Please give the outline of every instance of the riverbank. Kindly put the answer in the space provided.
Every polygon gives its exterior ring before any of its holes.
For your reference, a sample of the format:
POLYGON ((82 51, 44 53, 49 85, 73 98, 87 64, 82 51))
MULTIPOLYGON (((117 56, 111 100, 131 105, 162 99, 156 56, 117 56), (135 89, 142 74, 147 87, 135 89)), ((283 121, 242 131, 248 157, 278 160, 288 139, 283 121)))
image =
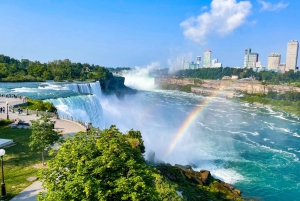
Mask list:
POLYGON ((186 92, 190 93, 199 94, 205 96, 214 96, 228 98, 233 98, 236 100, 246 102, 253 104, 257 103, 264 106, 266 105, 285 112, 299 116, 300 116, 300 89, 299 87, 283 85, 264 85, 259 82, 255 81, 233 80, 204 80, 188 78, 158 78, 155 80, 161 89, 173 90, 177 90, 186 92), (281 94, 287 94, 287 98, 281 94), (292 101, 288 100, 291 99, 292 101))

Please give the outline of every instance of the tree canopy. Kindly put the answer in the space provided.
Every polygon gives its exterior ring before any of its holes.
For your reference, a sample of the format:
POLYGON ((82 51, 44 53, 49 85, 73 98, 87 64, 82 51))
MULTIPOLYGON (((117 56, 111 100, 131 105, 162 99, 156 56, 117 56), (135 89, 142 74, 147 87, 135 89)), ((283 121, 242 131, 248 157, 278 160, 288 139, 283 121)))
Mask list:
POLYGON ((54 143, 59 142, 62 138, 61 133, 60 135, 57 131, 53 130, 55 122, 50 120, 50 116, 46 115, 42 115, 40 119, 36 120, 31 120, 32 126, 31 124, 32 133, 30 137, 30 140, 29 147, 33 150, 41 151, 42 155, 42 161, 43 165, 45 165, 44 154, 46 149, 47 149, 54 145, 54 143))
POLYGON ((68 138, 61 146, 53 159, 48 162, 48 168, 42 170, 40 178, 44 181, 44 186, 47 190, 46 194, 39 194, 38 200, 88 200, 92 201, 99 200, 107 201, 124 200, 181 200, 175 190, 176 186, 167 182, 157 171, 148 165, 142 155, 145 149, 140 132, 132 130, 125 134, 121 133, 114 125, 108 129, 102 130, 91 130, 87 132, 80 132, 71 138, 68 138))
POLYGON ((254 69, 234 68, 227 67, 223 68, 222 67, 220 68, 203 68, 192 70, 187 70, 189 69, 184 70, 180 70, 174 73, 175 76, 181 76, 194 78, 209 79, 222 79, 222 77, 235 75, 239 77, 240 78, 247 78, 251 76, 255 77, 257 80, 278 84, 279 82, 283 82, 287 83, 296 82, 300 83, 300 72, 295 72, 292 70, 289 71, 284 73, 283 74, 271 71, 264 71, 256 72, 252 70, 254 69))
POLYGON ((107 69, 102 66, 92 64, 92 65, 85 63, 73 63, 68 59, 51 61, 47 63, 42 63, 38 61, 31 61, 27 59, 23 59, 19 60, 4 55, 0 55, 0 81, 16 82, 19 81, 38 81, 53 80, 57 81, 70 80, 106 80, 112 77, 112 73, 107 69))

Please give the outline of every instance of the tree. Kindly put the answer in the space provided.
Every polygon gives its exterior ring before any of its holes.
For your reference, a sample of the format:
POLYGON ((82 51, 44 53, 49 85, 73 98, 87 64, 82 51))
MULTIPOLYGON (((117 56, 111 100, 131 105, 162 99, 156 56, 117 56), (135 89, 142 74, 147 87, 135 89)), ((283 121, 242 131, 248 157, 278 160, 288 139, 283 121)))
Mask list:
POLYGON ((36 120, 31 120, 32 126, 31 124, 32 133, 30 137, 29 147, 33 150, 37 150, 37 151, 41 150, 42 156, 42 161, 43 165, 45 165, 45 161, 44 156, 45 150, 52 146, 57 142, 63 141, 62 140, 62 135, 58 132, 54 130, 53 130, 55 122, 50 120, 50 116, 48 115, 42 115, 40 119, 36 120))
POLYGON ((125 135, 120 132, 114 125, 109 128, 101 131, 91 130, 87 132, 80 132, 65 141, 59 149, 54 158, 48 162, 48 168, 41 170, 41 179, 44 183, 43 185, 47 190, 46 194, 39 194, 38 200, 82 200, 89 201, 101 200, 105 201, 126 200, 130 200, 134 201, 141 200, 180 200, 175 190, 175 186, 165 181, 158 171, 148 165, 142 155, 141 149, 131 144, 128 139, 132 139, 136 136, 141 137, 139 132, 130 131, 130 134, 125 135))

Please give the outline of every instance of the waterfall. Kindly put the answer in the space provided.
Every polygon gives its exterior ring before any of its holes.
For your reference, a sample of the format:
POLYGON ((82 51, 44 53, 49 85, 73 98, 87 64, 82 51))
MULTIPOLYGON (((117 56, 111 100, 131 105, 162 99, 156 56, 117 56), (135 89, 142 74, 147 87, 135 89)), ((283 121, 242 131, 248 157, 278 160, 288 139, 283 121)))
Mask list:
POLYGON ((101 92, 101 87, 99 81, 92 83, 84 83, 80 84, 76 83, 68 84, 67 87, 69 90, 80 93, 85 94, 94 94, 98 97, 100 98, 102 93, 101 92))
POLYGON ((74 96, 65 98, 50 99, 46 100, 54 104, 60 117, 62 118, 69 119, 75 121, 88 122, 92 122, 93 126, 97 127, 102 128, 104 127, 104 123, 102 107, 100 103, 99 98, 95 95, 82 95, 78 96, 74 96))
POLYGON ((52 99, 46 100, 54 104, 60 117, 62 118, 69 119, 75 121, 86 122, 92 122, 93 126, 103 128, 105 124, 104 123, 102 106, 100 100, 101 94, 101 87, 99 81, 92 83, 85 83, 77 84, 73 83, 66 86, 69 90, 79 93, 86 94, 90 94, 88 95, 72 96, 72 97, 52 99))

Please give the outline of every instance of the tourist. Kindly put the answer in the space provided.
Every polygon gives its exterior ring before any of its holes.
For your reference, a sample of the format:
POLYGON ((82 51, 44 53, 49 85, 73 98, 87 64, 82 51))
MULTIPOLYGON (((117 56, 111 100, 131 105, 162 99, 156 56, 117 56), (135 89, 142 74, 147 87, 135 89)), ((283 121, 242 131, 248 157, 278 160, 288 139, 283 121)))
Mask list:
POLYGON ((87 122, 85 122, 85 125, 86 131, 89 131, 89 123, 87 122))

